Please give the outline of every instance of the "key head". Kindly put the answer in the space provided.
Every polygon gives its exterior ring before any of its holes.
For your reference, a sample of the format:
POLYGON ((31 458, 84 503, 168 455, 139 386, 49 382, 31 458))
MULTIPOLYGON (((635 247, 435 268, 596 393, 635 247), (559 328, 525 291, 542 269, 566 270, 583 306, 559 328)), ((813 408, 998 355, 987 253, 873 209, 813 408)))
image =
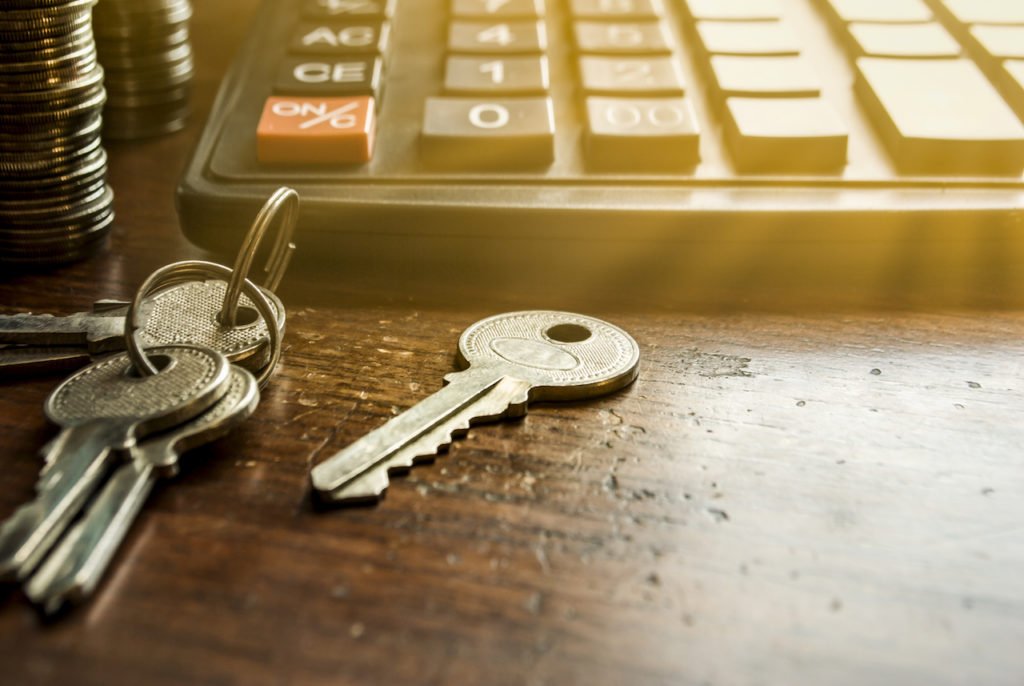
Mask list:
MULTIPOLYGON (((189 344, 208 348, 222 353, 231 361, 253 370, 261 368, 265 363, 269 349, 269 336, 266 322, 258 315, 252 302, 244 293, 241 297, 238 326, 228 327, 221 324, 219 318, 227 286, 224 281, 212 280, 192 281, 172 286, 153 295, 142 336, 143 343, 147 346, 178 344, 189 344)), ((280 331, 285 332, 285 309, 279 298, 267 291, 263 291, 275 312, 280 331)))
POLYGON ((219 352, 194 346, 166 346, 148 349, 147 353, 161 368, 160 374, 145 376, 134 373, 128 354, 119 354, 97 362, 77 372, 54 390, 45 403, 45 412, 49 419, 62 427, 69 428, 100 422, 112 426, 111 436, 119 436, 112 448, 128 448, 140 437, 178 424, 206 410, 226 392, 229 379, 229 363, 219 352))
POLYGON ((235 427, 253 414, 259 402, 260 394, 257 381, 250 372, 233 364, 230 368, 230 379, 227 392, 211 407, 201 414, 149 440, 137 447, 137 457, 147 462, 160 471, 162 476, 169 477, 177 474, 179 457, 182 453, 225 436, 235 427))
POLYGON ((623 330, 605 321, 579 314, 554 311, 524 311, 493 316, 471 325, 462 335, 459 342, 459 362, 462 367, 507 369, 506 374, 531 383, 530 399, 535 400, 574 400, 598 396, 627 386, 636 378, 639 360, 639 347, 633 338, 623 330))

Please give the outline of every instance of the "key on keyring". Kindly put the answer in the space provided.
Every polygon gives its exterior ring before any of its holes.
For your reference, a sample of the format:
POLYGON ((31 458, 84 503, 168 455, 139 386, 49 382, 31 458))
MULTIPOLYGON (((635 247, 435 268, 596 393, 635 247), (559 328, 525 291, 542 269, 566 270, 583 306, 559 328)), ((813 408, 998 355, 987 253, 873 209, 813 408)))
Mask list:
MULTIPOLYGON (((250 299, 242 294, 236 326, 224 326, 218 319, 228 284, 215 279, 178 284, 157 292, 146 301, 142 315, 144 326, 140 341, 146 347, 177 344, 187 344, 210 348, 224 354, 230 361, 257 372, 266 362, 269 355, 269 336, 266 323, 256 312, 250 299)), ((125 345, 124 330, 127 304, 116 301, 99 301, 92 311, 62 317, 50 315, 0 315, 0 343, 16 344, 83 346, 91 354, 124 350, 125 345)), ((54 350, 51 358, 37 348, 0 348, 0 375, 27 374, 33 368, 45 371, 60 371, 68 368, 74 358, 65 350, 54 350)), ((285 309, 279 298, 264 288, 264 293, 276 314, 279 331, 285 332, 285 309)))
POLYGON ((214 406, 190 420, 135 446, 131 451, 132 459, 118 468, 79 522, 68 532, 30 580, 25 589, 29 598, 51 614, 69 602, 81 602, 94 591, 158 477, 177 475, 180 455, 186 451, 222 437, 252 414, 258 404, 260 395, 256 379, 246 370, 232 365, 228 391, 214 406))
MULTIPOLYGON (((0 344, 29 344, 37 346, 78 346, 92 354, 124 350, 124 319, 128 304, 118 301, 97 301, 90 312, 80 312, 65 316, 56 316, 48 314, 28 314, 0 315, 0 344)), ((15 352, 7 348, 8 353, 15 352)))
POLYGON ((36 498, 18 509, 0 528, 0 579, 23 578, 35 567, 78 512, 103 475, 112 459, 112 451, 129 449, 141 438, 179 424, 205 411, 227 392, 230 377, 228 361, 218 352, 191 346, 169 346, 147 350, 152 360, 163 363, 163 372, 150 376, 133 375, 128 354, 120 354, 95 363, 73 375, 52 392, 44 407, 49 419, 63 428, 60 434, 52 443, 43 473, 38 481, 36 498))
POLYGON ((445 376, 448 385, 315 467, 311 473, 312 485, 322 499, 334 503, 378 500, 387 487, 389 473, 410 469, 419 458, 432 456, 478 421, 523 415, 528 401, 568 401, 594 397, 623 388, 636 379, 640 348, 626 332, 608 323, 582 315, 548 311, 525 311, 494 316, 470 326, 459 339, 459 361, 464 370, 445 376))
POLYGON ((92 358, 86 350, 68 346, 14 346, 0 345, 0 378, 7 378, 59 372, 71 372, 91 362, 92 358))

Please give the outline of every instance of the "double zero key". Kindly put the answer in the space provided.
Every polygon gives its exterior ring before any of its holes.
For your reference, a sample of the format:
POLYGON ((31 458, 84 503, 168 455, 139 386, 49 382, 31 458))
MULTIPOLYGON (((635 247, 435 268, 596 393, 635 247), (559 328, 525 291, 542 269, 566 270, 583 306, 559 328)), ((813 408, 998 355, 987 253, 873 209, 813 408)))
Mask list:
POLYGON ((409 410, 363 437, 313 469, 311 475, 314 489, 323 500, 338 503, 377 500, 388 486, 389 473, 407 470, 420 460, 430 458, 476 422, 524 415, 529 401, 569 401, 600 396, 628 386, 636 378, 639 359, 639 346, 626 332, 604 321, 575 314, 545 311, 531 311, 497 315, 470 326, 459 339, 459 361, 464 370, 445 377, 447 385, 409 410))

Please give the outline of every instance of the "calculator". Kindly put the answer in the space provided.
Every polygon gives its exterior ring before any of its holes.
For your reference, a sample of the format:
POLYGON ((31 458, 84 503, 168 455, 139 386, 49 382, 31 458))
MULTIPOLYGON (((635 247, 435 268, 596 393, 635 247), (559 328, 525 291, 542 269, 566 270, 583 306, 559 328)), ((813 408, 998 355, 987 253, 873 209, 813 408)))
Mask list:
POLYGON ((184 232, 194 242, 217 250, 233 250, 252 215, 277 186, 293 186, 302 196, 299 240, 323 253, 352 259, 403 254, 422 263, 458 244, 464 255, 502 262, 524 248, 541 254, 559 250, 568 263, 598 253, 622 259, 635 246, 663 257, 735 241, 777 252, 795 244, 818 246, 806 254, 840 258, 856 245, 891 246, 984 245, 991 254, 1024 241, 1024 3, 1008 0, 265 0, 224 82, 177 192, 184 232))

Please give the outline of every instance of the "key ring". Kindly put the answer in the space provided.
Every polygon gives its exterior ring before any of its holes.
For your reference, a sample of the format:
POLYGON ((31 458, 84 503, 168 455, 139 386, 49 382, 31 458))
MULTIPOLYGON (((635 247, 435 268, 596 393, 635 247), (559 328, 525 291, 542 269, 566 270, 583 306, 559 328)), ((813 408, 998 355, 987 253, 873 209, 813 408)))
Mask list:
MULTIPOLYGON (((192 260, 173 263, 159 269, 149 276, 136 293, 125 316, 126 350, 137 373, 148 376, 158 374, 159 370, 146 356, 140 339, 141 329, 139 315, 144 299, 157 290, 186 282, 212 277, 226 282, 238 273, 223 265, 205 261, 192 260)), ((279 362, 282 352, 282 340, 275 311, 259 286, 244 278, 241 282, 241 290, 251 300, 266 323, 269 335, 270 357, 257 379, 261 388, 265 385, 279 362)))
POLYGON ((265 203, 257 215, 239 251, 227 289, 219 319, 222 325, 233 327, 237 324, 237 315, 244 282, 248 280, 253 261, 265 236, 279 214, 285 212, 279 224, 279 232, 272 252, 264 269, 267 275, 262 287, 272 292, 276 289, 284 275, 296 246, 291 240, 297 224, 299 205, 299 193, 288 187, 280 187, 265 203))

